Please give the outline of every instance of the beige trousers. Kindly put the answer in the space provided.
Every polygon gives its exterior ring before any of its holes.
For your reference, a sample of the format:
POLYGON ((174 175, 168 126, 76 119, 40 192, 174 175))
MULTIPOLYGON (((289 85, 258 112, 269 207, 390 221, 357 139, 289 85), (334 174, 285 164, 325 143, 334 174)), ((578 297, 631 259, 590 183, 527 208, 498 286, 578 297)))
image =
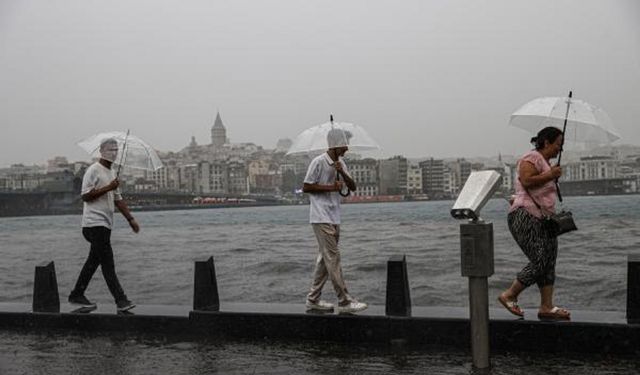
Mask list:
POLYGON ((340 262, 340 252, 338 246, 340 230, 339 225, 320 223, 314 223, 312 225, 319 247, 319 253, 316 259, 315 269, 312 284, 307 299, 312 302, 318 302, 322 293, 322 289, 327 279, 330 279, 335 290, 340 305, 345 305, 354 300, 348 293, 344 279, 340 262))

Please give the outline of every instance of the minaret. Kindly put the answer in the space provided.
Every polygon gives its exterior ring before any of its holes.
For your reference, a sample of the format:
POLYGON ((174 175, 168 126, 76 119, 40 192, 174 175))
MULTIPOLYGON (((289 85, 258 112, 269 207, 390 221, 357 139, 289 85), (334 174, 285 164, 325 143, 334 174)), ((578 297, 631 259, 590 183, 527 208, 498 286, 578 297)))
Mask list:
POLYGON ((211 130, 211 136, 212 144, 214 148, 218 148, 228 142, 226 135, 226 129, 222 122, 219 112, 218 112, 213 126, 211 130))

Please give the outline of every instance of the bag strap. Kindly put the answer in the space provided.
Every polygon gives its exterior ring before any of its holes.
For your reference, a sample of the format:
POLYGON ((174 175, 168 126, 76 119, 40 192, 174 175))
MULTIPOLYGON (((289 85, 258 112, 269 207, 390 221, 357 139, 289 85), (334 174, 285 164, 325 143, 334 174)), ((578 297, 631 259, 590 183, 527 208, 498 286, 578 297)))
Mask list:
MULTIPOLYGON (((542 208, 529 192, 527 188, 524 187, 524 185, 521 180, 519 176, 518 179, 519 180, 522 187, 534 203, 543 216, 545 216, 544 211, 542 208)), ((553 182, 555 182, 556 191, 558 196, 559 201, 562 203, 562 197, 560 192, 559 185, 557 179, 553 182)), ((550 168, 551 168, 551 166, 547 159, 546 160, 543 156, 543 159, 550 168)), ((536 152, 538 152, 539 153, 540 152, 536 150, 536 152)), ((518 164, 518 168, 519 170, 519 166, 518 164)))
POLYGON ((522 187, 538 209, 544 217, 545 216, 546 216, 543 209, 533 197, 530 193, 527 188, 525 188, 520 178, 518 176, 518 180, 519 180, 522 187))

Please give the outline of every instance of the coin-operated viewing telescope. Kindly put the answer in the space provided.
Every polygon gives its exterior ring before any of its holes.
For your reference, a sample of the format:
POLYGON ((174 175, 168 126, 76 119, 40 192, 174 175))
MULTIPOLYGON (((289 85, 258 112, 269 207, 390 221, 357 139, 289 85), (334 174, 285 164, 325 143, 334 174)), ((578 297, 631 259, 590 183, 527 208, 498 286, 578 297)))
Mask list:
POLYGON ((485 170, 487 171, 475 171, 470 174, 451 211, 451 215, 457 219, 468 219, 476 221, 480 218, 480 211, 498 188, 501 181, 501 177, 499 173, 495 171, 485 170))
POLYGON ((473 366, 479 369, 485 369, 490 367, 488 294, 488 279, 494 272, 494 257, 493 228, 492 223, 484 222, 480 217, 480 211, 491 197, 500 184, 501 176, 497 171, 474 171, 469 176, 451 211, 451 215, 457 219, 467 219, 469 220, 460 224, 461 264, 461 275, 469 278, 469 298, 470 320, 473 366))

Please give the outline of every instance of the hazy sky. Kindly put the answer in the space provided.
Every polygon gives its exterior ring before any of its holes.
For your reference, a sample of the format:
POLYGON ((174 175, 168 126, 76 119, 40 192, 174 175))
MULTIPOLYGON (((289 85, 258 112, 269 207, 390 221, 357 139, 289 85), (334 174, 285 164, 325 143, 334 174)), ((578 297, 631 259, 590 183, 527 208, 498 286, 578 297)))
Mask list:
POLYGON ((520 154, 529 147, 527 132, 508 127, 509 115, 527 101, 540 96, 563 96, 572 88, 574 96, 603 108, 610 115, 626 143, 640 145, 640 2, 636 0, 438 1, 414 0, 390 1, 304 1, 296 0, 274 1, 64 0, 58 1, 0 0, 0 167, 16 163, 41 163, 58 154, 73 160, 89 160, 75 144, 79 139, 101 131, 128 129, 163 151, 177 151, 188 144, 192 134, 200 144, 210 144, 210 128, 219 109, 231 142, 253 142, 272 149, 280 137, 293 138, 306 128, 326 121, 332 112, 338 121, 354 122, 366 128, 384 149, 384 155, 431 156, 439 157, 520 154))

